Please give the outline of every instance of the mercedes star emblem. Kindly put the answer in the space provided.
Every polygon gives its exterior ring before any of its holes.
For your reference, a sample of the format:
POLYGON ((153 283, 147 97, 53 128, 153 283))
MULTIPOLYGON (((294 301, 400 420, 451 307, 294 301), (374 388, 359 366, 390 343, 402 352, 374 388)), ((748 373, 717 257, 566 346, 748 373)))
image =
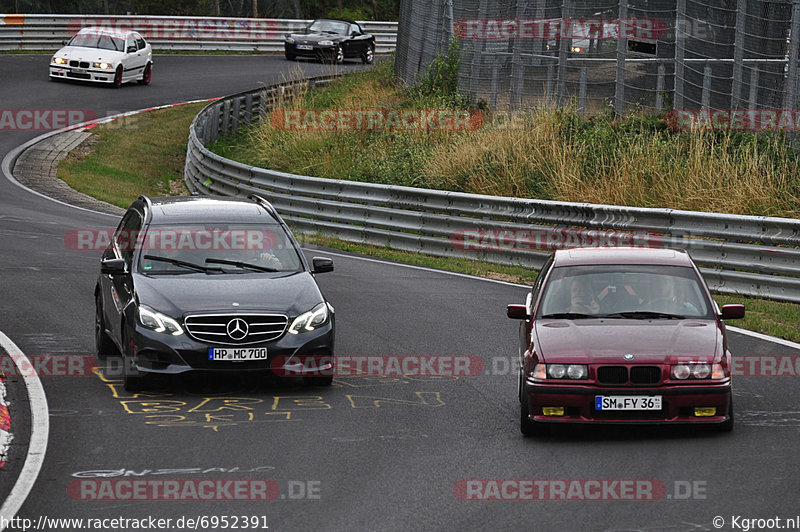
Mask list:
POLYGON ((243 319, 239 318, 234 318, 228 322, 226 329, 228 336, 232 339, 236 341, 242 340, 247 336, 248 332, 248 325, 243 319))

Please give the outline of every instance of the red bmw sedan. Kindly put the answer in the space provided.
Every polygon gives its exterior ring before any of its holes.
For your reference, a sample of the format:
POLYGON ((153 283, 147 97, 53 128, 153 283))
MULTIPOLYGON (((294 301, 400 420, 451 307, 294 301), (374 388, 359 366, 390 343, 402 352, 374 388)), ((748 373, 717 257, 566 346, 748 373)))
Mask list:
POLYGON ((519 375, 520 423, 523 435, 541 434, 547 423, 666 423, 713 424, 722 431, 732 430, 734 417, 730 377, 731 357, 727 344, 724 320, 744 317, 744 305, 726 305, 719 310, 691 257, 683 250, 635 248, 583 248, 556 251, 543 267, 524 304, 508 306, 507 316, 520 321, 519 375))

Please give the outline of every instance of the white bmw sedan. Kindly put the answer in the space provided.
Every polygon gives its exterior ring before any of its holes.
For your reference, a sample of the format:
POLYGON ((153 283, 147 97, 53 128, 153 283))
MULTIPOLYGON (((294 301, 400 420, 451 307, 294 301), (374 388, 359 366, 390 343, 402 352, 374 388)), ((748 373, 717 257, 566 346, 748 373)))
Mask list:
POLYGON ((52 57, 49 70, 50 80, 72 79, 112 84, 116 88, 124 83, 135 80, 141 84, 147 84, 151 81, 152 67, 152 48, 139 33, 132 31, 119 32, 98 28, 83 28, 71 40, 52 57))

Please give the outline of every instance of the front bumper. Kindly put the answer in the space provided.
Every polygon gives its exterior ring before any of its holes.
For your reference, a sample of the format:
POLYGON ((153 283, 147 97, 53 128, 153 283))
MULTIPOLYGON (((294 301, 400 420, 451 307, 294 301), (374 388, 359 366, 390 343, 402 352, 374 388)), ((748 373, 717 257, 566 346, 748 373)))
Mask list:
POLYGON ((104 70, 91 68, 77 70, 73 67, 51 64, 49 73, 50 77, 57 79, 67 79, 96 82, 101 83, 113 83, 115 74, 115 70, 111 69, 104 70))
MULTIPOLYGON (((247 371, 270 371, 279 375, 303 376, 303 370, 297 370, 296 357, 309 356, 325 360, 334 356, 334 323, 330 320, 325 325, 312 331, 305 332, 295 335, 286 332, 277 340, 243 346, 249 348, 267 348, 267 360, 229 361, 209 360, 209 348, 227 346, 199 342, 186 333, 179 336, 173 336, 153 331, 137 324, 133 334, 134 354, 133 360, 136 370, 141 374, 153 373, 168 374, 177 374, 192 371, 236 372, 247 371), (276 368, 276 362, 281 366, 276 368)), ((323 367, 316 370, 328 370, 323 367)), ((315 374, 309 369, 309 374, 315 374)))
POLYGON ((316 44, 311 44, 311 49, 300 49, 297 44, 284 43, 285 47, 285 54, 288 55, 297 57, 318 58, 333 58, 336 54, 336 46, 320 46, 316 44))
POLYGON ((731 408, 731 381, 716 384, 688 385, 669 385, 653 387, 604 387, 588 385, 561 385, 543 384, 527 379, 525 387, 525 392, 522 399, 527 401, 531 420, 536 422, 573 423, 655 424, 664 423, 705 423, 712 424, 723 423, 729 419, 731 408), (662 396, 662 410, 622 411, 618 410, 604 411, 595 409, 595 396, 622 396, 624 395, 649 396, 662 396), (699 417, 693 414, 696 407, 716 407, 716 415, 699 417), (542 407, 564 407, 564 416, 544 415, 542 407))

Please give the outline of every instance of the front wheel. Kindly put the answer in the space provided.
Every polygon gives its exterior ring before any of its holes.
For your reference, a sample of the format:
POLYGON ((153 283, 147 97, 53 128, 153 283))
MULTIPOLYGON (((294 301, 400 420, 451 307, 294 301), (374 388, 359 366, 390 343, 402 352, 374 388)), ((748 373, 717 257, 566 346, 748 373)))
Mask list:
POLYGON ((332 59, 334 64, 342 64, 344 61, 344 51, 342 47, 337 45, 333 53, 332 59))
POLYGON ((147 63, 144 70, 142 77, 138 82, 139 84, 144 85, 149 85, 151 80, 152 72, 152 63, 147 63))
POLYGON ((145 388, 146 382, 146 378, 141 375, 133 375, 132 370, 133 358, 128 356, 131 355, 134 348, 127 338, 127 334, 123 333, 122 342, 123 349, 122 360, 123 388, 129 392, 136 392, 141 391, 145 388))
POLYGON ((537 423, 530 420, 530 416, 528 395, 526 389, 526 387, 523 383, 522 388, 522 393, 520 409, 520 431, 525 437, 541 435, 543 432, 542 428, 537 423))
POLYGON ((116 348, 106 332, 104 321, 101 299, 100 294, 96 294, 95 330, 96 353, 98 360, 103 360, 116 353, 116 348))
POLYGON ((296 59, 296 55, 288 52, 286 52, 285 55, 286 60, 291 61, 295 61, 296 59))
POLYGON ((122 84, 122 80, 123 72, 121 64, 116 70, 112 85, 115 88, 120 88, 122 84))
POLYGON ((370 45, 367 49, 362 56, 362 60, 364 64, 371 64, 374 60, 374 46, 370 45))
POLYGON ((732 432, 734 427, 734 410, 732 398, 729 404, 729 419, 718 425, 717 428, 719 432, 732 432))

